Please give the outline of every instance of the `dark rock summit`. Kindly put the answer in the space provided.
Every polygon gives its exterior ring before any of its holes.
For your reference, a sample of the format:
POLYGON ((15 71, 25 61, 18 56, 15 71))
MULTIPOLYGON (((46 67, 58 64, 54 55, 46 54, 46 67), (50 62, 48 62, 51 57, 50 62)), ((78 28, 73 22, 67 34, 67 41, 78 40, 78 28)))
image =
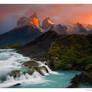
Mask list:
POLYGON ((62 35, 68 34, 67 31, 67 27, 63 25, 59 24, 58 25, 54 25, 53 28, 53 30, 59 34, 64 34, 62 35))
POLYGON ((29 17, 25 17, 25 16, 22 17, 18 20, 17 25, 18 28, 21 27, 32 25, 35 27, 39 27, 40 22, 39 24, 39 18, 38 18, 36 13, 33 13, 33 15, 29 17))
POLYGON ((48 17, 44 19, 42 23, 42 28, 46 30, 47 32, 54 24, 54 22, 48 17))
POLYGON ((82 24, 78 23, 75 23, 77 24, 69 25, 67 26, 70 34, 80 34, 87 35, 88 34, 88 30, 86 28, 86 26, 85 28, 82 24))

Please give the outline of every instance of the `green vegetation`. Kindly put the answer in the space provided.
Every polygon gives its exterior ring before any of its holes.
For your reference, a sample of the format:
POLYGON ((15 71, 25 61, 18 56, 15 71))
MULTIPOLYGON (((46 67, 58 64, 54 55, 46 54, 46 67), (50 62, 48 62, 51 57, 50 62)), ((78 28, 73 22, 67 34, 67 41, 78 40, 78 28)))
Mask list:
POLYGON ((81 70, 92 71, 92 35, 84 36, 86 35, 60 35, 52 46, 52 47, 49 51, 47 57, 47 59, 48 63, 53 70, 62 70, 60 69, 67 70, 81 70))
POLYGON ((0 49, 15 49, 21 46, 18 44, 10 44, 12 45, 2 46, 1 45, 0 49))

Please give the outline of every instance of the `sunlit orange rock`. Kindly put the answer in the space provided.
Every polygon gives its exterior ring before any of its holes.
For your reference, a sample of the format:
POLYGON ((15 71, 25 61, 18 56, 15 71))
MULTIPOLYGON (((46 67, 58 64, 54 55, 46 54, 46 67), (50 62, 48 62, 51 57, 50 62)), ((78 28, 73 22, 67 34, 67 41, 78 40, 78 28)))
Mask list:
POLYGON ((54 23, 55 22, 51 22, 53 21, 48 17, 47 19, 48 23, 53 25, 54 23))
POLYGON ((54 25, 54 22, 48 17, 44 19, 42 23, 42 27, 45 29, 47 29, 53 25, 54 25))
POLYGON ((34 13, 31 17, 31 19, 29 23, 29 24, 33 24, 34 26, 39 27, 39 20, 36 13, 34 13))
POLYGON ((33 17, 33 24, 37 27, 39 27, 39 21, 37 17, 33 17))

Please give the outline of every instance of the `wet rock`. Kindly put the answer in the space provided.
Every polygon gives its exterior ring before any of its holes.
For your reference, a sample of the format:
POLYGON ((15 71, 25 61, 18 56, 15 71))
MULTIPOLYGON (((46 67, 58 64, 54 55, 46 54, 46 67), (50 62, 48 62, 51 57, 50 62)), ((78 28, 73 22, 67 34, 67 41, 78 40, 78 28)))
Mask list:
POLYGON ((35 67, 34 69, 42 75, 44 76, 44 74, 41 70, 43 69, 40 67, 35 67))
POLYGON ((47 68, 44 66, 39 66, 39 62, 38 64, 35 60, 32 61, 24 62, 23 64, 24 66, 29 68, 31 74, 36 71, 40 73, 41 75, 45 75, 44 74, 42 71, 42 70, 46 71, 47 74, 49 72, 47 68))
POLYGON ((29 62, 24 62, 23 65, 29 68, 34 67, 36 67, 40 65, 35 61, 27 61, 29 62))
POLYGON ((14 70, 10 72, 9 75, 15 77, 13 78, 20 77, 21 71, 19 70, 14 70))
POLYGON ((35 68, 33 67, 31 67, 30 70, 30 71, 32 75, 34 71, 35 73, 35 68))
POLYGON ((44 66, 43 66, 40 68, 44 70, 48 73, 49 73, 48 69, 44 66))
POLYGON ((40 66, 42 67, 31 67, 30 70, 31 74, 36 71, 40 73, 40 74, 44 76, 44 72, 43 74, 42 70, 46 71, 46 73, 49 73, 48 69, 44 66, 40 66))

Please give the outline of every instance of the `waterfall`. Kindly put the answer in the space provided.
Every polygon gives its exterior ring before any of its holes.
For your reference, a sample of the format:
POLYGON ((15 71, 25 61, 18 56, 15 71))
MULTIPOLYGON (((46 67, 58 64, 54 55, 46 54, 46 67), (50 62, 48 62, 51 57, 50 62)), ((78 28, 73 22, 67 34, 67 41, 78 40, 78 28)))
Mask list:
MULTIPOLYGON (((30 60, 30 58, 26 57, 23 56, 23 55, 16 53, 16 51, 12 49, 0 49, 0 77, 1 75, 0 80, 0 87, 9 87, 17 85, 21 84, 19 85, 24 85, 31 84, 29 85, 35 84, 39 84, 49 82, 49 80, 46 80, 44 76, 43 76, 35 70, 32 75, 28 73, 24 74, 22 72, 20 76, 15 78, 12 76, 8 75, 9 72, 13 70, 20 69, 22 68, 22 64, 25 62, 30 60), (2 81, 1 77, 4 76, 6 77, 6 80, 2 81)), ((37 61, 35 62, 39 63, 39 66, 45 66, 48 71, 48 74, 44 69, 40 70, 44 73, 43 74, 47 76, 47 75, 52 74, 58 74, 57 72, 53 72, 45 63, 46 62, 37 61)))
MULTIPOLYGON (((41 62, 42 61, 37 61, 39 64, 39 66, 45 66, 50 74, 57 74, 58 76, 59 73, 53 71, 44 63, 47 61, 41 62)), ((44 69, 43 72, 44 73, 45 73, 44 69)), ((46 73, 46 75, 47 75, 47 74, 46 73)))

